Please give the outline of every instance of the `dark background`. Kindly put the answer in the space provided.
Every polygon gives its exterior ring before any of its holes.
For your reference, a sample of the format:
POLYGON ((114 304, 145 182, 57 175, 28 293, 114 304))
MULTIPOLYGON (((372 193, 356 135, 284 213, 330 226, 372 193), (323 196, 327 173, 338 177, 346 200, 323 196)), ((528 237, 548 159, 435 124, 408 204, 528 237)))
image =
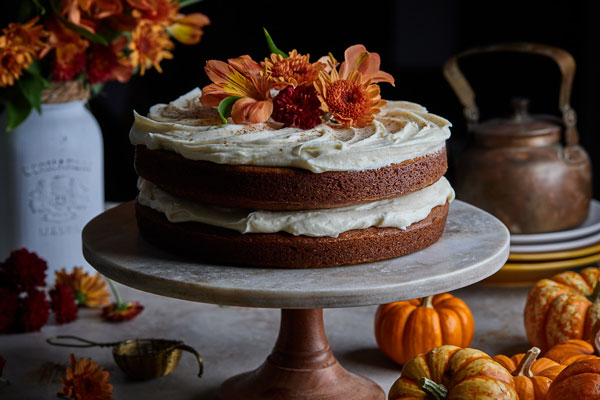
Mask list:
MULTIPOLYGON (((247 53, 260 62, 268 53, 261 27, 267 27, 278 47, 286 52, 295 48, 301 53, 309 53, 313 61, 330 51, 341 61, 348 46, 362 42, 369 51, 380 53, 382 61, 381 69, 392 74, 396 80, 396 87, 381 83, 382 98, 414 101, 450 120, 454 125, 449 145, 452 162, 464 146, 466 129, 461 105, 442 75, 442 65, 449 57, 472 47, 502 42, 519 41, 537 42, 561 47, 573 55, 578 64, 570 103, 577 112, 581 143, 591 155, 595 178, 594 193, 600 199, 600 136, 597 111, 600 106, 600 84, 597 74, 600 69, 600 23, 600 1, 567 2, 423 0, 415 1, 269 1, 240 1, 206 0, 184 10, 184 12, 204 12, 212 21, 200 43, 194 46, 177 45, 174 59, 162 62, 163 74, 152 70, 142 77, 136 76, 127 84, 111 83, 89 103, 103 130, 105 146, 106 198, 112 201, 128 200, 136 195, 136 175, 133 169, 133 149, 128 140, 128 132, 133 120, 132 109, 145 114, 154 103, 167 102, 195 87, 209 84, 203 69, 206 60, 232 58, 247 53)), ((509 114, 511 97, 524 96, 531 100, 530 110, 534 113, 558 114, 559 70, 551 60, 540 56, 505 54, 466 57, 460 66, 475 90, 482 120, 509 114)), ((452 164, 448 176, 453 180, 452 164)))

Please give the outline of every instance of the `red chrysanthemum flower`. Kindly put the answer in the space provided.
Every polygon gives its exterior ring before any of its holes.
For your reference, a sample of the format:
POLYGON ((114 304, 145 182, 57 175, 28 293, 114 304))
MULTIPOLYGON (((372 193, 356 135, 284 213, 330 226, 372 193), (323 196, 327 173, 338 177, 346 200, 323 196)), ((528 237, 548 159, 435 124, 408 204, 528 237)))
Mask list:
POLYGON ((19 297, 17 293, 7 288, 0 288, 0 332, 8 330, 14 323, 16 319, 18 309, 19 297))
POLYGON ((104 82, 110 79, 114 70, 117 66, 118 62, 117 56, 110 46, 94 45, 88 57, 86 69, 88 79, 91 84, 100 83, 104 82))
POLYGON ((279 92, 273 101, 274 105, 272 116, 273 120, 284 123, 285 126, 294 126, 303 129, 310 129, 320 124, 322 121, 321 117, 324 112, 320 109, 321 104, 316 91, 312 85, 306 86, 295 87, 289 86, 279 92))
POLYGON ((141 313, 144 308, 140 303, 136 301, 137 302, 131 302, 113 303, 107 306, 103 307, 102 313, 102 317, 107 320, 114 322, 119 322, 133 319, 140 313, 141 313))
POLYGON ((19 320, 20 328, 25 332, 39 331, 41 327, 45 325, 48 320, 50 312, 50 305, 46 298, 46 293, 35 289, 33 289, 28 291, 28 295, 24 298, 20 299, 20 311, 19 320))
POLYGON ((71 322, 77 319, 78 307, 76 303, 74 294, 71 288, 66 283, 59 283, 50 291, 51 303, 51 307, 55 315, 56 321, 59 324, 71 322))
POLYGON ((11 252, 9 258, 4 262, 3 267, 9 285, 19 291, 26 291, 45 284, 47 265, 45 260, 39 257, 36 253, 27 251, 26 249, 20 249, 11 252))
POLYGON ((71 80, 76 77, 79 73, 83 71, 86 64, 86 54, 84 50, 74 55, 70 63, 66 64, 61 64, 55 59, 52 65, 52 79, 59 81, 66 81, 71 80))

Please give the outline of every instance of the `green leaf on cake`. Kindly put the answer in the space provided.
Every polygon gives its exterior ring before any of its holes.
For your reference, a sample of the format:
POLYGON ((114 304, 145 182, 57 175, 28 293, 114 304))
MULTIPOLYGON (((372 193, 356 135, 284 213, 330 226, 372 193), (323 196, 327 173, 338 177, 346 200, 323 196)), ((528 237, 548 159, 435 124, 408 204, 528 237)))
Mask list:
POLYGON ((271 53, 272 53, 280 55, 284 58, 289 58, 288 54, 285 53, 277 48, 267 30, 263 27, 264 34, 267 41, 267 44, 271 53))
POLYGON ((219 103, 219 105, 217 109, 220 117, 223 124, 227 124, 227 119, 231 114, 232 108, 235 102, 241 98, 242 97, 234 96, 230 96, 225 98, 219 103))

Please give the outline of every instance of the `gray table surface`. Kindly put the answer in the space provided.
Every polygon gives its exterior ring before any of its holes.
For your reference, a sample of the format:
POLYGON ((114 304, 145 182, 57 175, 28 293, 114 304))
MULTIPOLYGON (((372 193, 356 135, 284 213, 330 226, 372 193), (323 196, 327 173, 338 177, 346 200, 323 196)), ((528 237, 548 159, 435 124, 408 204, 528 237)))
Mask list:
MULTIPOLYGON (((253 369, 262 363, 274 345, 279 325, 280 311, 275 309, 229 307, 191 302, 154 295, 119 285, 121 293, 126 300, 139 300, 146 308, 135 320, 117 324, 104 322, 96 309, 80 309, 79 320, 65 325, 56 325, 53 319, 38 333, 0 335, 0 353, 7 361, 3 375, 12 382, 9 386, 0 389, 0 399, 53 399, 60 388, 60 380, 71 352, 78 357, 90 357, 111 373, 115 399, 214 399, 219 385, 230 376, 253 369), (129 381, 116 365, 108 348, 75 349, 51 346, 45 343, 45 338, 56 335, 75 335, 97 341, 116 341, 129 338, 159 338, 183 340, 201 353, 205 362, 205 375, 201 378, 196 377, 197 364, 191 355, 184 353, 178 368, 170 375, 149 381, 141 382, 129 381)), ((469 305, 477 322, 472 346, 492 354, 521 352, 528 348, 522 320, 522 313, 529 288, 506 288, 475 285, 453 292, 469 305)), ((373 322, 376 306, 324 310, 324 319, 327 335, 334 354, 346 369, 374 380, 387 392, 399 375, 401 367, 388 360, 378 349, 373 334, 373 322)))

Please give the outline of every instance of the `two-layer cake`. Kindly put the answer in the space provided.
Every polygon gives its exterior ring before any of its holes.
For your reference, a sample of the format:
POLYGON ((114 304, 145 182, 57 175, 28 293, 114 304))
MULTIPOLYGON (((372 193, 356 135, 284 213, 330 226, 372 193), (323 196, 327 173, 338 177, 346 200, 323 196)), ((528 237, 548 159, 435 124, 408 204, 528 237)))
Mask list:
MULTIPOLYGON (((135 167, 140 177, 136 211, 140 231, 145 239, 160 247, 213 262, 239 265, 290 268, 310 268, 352 264, 396 257, 417 251, 437 241, 443 232, 449 205, 455 194, 444 176, 447 166, 445 142, 450 137, 449 122, 414 103, 396 101, 382 102, 377 92, 371 96, 378 106, 360 112, 372 114, 349 121, 343 117, 346 109, 336 109, 335 82, 354 83, 355 94, 368 93, 376 78, 365 79, 366 73, 344 71, 344 64, 348 62, 348 52, 338 74, 334 61, 327 70, 319 65, 320 83, 274 85, 251 105, 262 101, 268 107, 281 107, 278 95, 285 87, 310 89, 309 95, 320 99, 322 116, 311 128, 262 116, 263 122, 257 122, 252 109, 232 109, 230 118, 224 124, 223 108, 210 106, 215 88, 196 89, 170 103, 153 106, 147 117, 136 114, 129 138, 136 147, 135 167)), ((260 87, 259 79, 275 81, 268 64, 258 72, 240 68, 230 60, 240 73, 255 78, 254 87, 260 87)), ((295 105, 283 104, 293 113, 295 105)))

